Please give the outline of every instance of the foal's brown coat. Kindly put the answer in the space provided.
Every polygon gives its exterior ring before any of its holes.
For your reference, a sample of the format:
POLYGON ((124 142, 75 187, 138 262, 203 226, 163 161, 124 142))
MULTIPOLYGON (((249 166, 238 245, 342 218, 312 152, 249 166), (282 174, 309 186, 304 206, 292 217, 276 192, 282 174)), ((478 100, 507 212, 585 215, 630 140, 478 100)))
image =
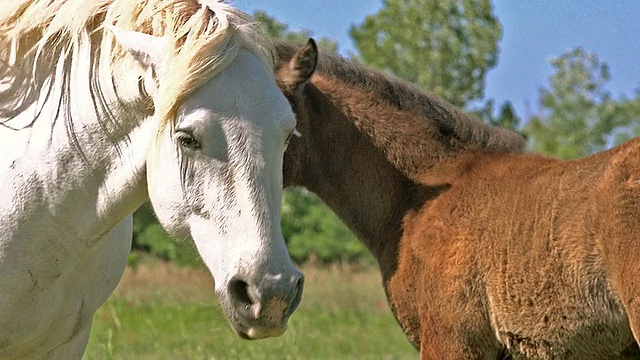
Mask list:
POLYGON ((321 54, 316 73, 308 83, 316 62, 316 47, 311 43, 296 53, 292 45, 280 44, 279 82, 298 116, 298 129, 303 137, 293 139, 285 155, 284 186, 301 185, 318 194, 362 240, 378 260, 391 309, 411 342, 420 349, 423 359, 495 359, 502 355, 534 359, 624 359, 623 350, 633 344, 640 334, 640 265, 640 140, 633 140, 618 148, 575 161, 563 161, 522 153, 524 142, 518 135, 486 125, 468 116, 434 96, 423 93, 408 84, 328 54, 321 54))

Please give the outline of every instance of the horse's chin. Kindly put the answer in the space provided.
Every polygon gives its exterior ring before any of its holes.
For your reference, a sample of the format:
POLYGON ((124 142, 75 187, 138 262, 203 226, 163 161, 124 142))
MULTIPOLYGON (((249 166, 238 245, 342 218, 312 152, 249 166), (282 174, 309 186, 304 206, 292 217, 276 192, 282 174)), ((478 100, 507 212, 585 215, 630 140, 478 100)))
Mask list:
POLYGON ((251 327, 246 330, 242 330, 234 329, 238 335, 242 338, 246 340, 255 340, 267 338, 272 337, 277 337, 281 336, 285 332, 287 328, 286 323, 285 325, 268 329, 262 329, 251 327))

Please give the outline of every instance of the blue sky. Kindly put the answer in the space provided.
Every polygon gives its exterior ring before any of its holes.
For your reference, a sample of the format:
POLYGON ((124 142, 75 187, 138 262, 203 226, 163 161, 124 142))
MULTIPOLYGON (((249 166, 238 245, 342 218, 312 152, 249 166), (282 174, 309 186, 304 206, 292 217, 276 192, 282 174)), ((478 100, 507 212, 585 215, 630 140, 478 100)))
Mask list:
MULTIPOLYGON (((507 100, 512 101, 519 115, 525 118, 538 110, 538 99, 539 89, 547 85, 552 69, 548 61, 549 57, 561 55, 565 50, 579 46, 588 51, 596 53, 600 59, 608 64, 612 78, 606 87, 615 97, 624 96, 633 97, 635 90, 640 88, 640 0, 592 1, 542 1, 526 1, 500 0, 494 2, 495 13, 503 26, 503 36, 500 43, 499 65, 490 71, 487 79, 485 96, 496 100, 497 105, 507 100)), ((338 41, 340 53, 346 54, 355 50, 348 33, 351 24, 360 24, 366 16, 377 12, 382 5, 382 0, 235 0, 234 5, 252 14, 255 10, 261 9, 288 25, 291 30, 308 29, 317 37, 325 36, 338 41)))

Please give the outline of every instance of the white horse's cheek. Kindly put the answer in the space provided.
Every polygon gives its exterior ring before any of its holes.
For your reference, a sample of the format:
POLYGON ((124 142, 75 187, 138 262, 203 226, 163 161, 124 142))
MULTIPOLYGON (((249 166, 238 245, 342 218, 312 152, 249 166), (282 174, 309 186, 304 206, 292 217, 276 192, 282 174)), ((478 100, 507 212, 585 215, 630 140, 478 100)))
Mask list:
POLYGON ((237 254, 235 250, 232 242, 220 240, 222 237, 214 226, 211 226, 211 221, 200 217, 193 216, 188 220, 190 232, 198 251, 214 279, 217 290, 221 290, 228 282, 230 274, 234 273, 229 265, 236 263, 237 254), (219 254, 224 254, 223 258, 219 254))

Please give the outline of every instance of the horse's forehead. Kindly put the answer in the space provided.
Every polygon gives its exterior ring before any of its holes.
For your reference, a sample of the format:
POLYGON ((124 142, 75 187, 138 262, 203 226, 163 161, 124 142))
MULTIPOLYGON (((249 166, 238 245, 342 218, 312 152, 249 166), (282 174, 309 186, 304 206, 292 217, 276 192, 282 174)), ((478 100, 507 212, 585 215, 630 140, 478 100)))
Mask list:
POLYGON ((239 117, 254 121, 284 121, 294 118, 290 105, 277 86, 272 70, 257 57, 246 51, 241 51, 237 57, 227 67, 197 90, 186 100, 182 107, 184 111, 188 112, 200 108, 208 108, 214 114, 223 117, 239 117))

